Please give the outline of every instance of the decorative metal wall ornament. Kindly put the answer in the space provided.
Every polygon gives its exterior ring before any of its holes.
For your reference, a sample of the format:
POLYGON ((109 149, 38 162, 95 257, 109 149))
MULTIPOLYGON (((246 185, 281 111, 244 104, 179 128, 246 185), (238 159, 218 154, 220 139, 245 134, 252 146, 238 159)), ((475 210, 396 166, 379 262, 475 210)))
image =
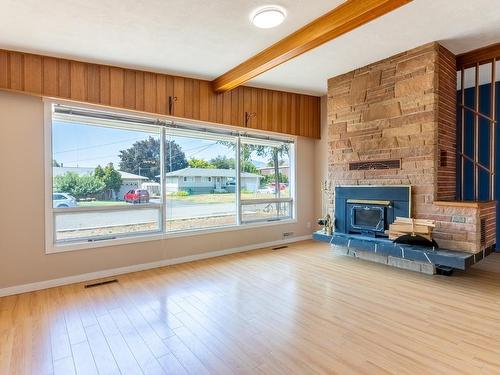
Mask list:
POLYGON ((177 96, 169 96, 168 98, 168 102, 169 114, 171 115, 173 114, 174 106, 175 102, 178 100, 177 96))
POLYGON ((254 112, 245 112, 245 127, 248 127, 248 124, 251 119, 255 117, 256 117, 256 113, 254 112))
POLYGON ((371 161, 353 162, 349 163, 349 170, 353 171, 360 170, 372 170, 395 169, 401 169, 401 159, 394 159, 392 160, 381 160, 371 161))

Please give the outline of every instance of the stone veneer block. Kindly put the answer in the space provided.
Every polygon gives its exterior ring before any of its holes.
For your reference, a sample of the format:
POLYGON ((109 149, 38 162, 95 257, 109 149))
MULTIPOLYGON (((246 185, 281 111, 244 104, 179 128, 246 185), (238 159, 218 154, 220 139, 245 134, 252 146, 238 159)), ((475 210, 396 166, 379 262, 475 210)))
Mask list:
POLYGON ((383 119, 389 119, 394 117, 398 117, 402 115, 401 108, 401 103, 397 101, 390 103, 378 103, 370 105, 366 111, 364 112, 364 116, 363 120, 366 122, 383 119))
POLYGON ((399 268, 432 275, 436 274, 436 269, 434 265, 427 263, 419 262, 405 259, 389 256, 388 259, 388 265, 399 268))
MULTIPOLYGON (((418 74, 408 79, 403 80, 396 82, 395 87, 395 98, 405 97, 407 98, 416 96, 421 97, 423 92, 424 93, 429 90, 433 90, 434 86, 435 74, 431 70, 429 73, 423 74, 418 74)), ((427 71, 426 67, 422 67, 423 70, 417 71, 418 72, 422 71, 423 73, 427 71)))
POLYGON ((388 257, 386 256, 371 252, 357 251, 353 251, 353 256, 361 259, 377 263, 384 264, 388 264, 388 257))
POLYGON ((420 263, 420 272, 425 274, 432 275, 436 274, 436 266, 432 264, 428 263, 420 263))
POLYGON ((337 255, 344 256, 349 255, 349 251, 347 247, 335 245, 332 245, 332 249, 334 254, 337 255))
POLYGON ((357 250, 350 250, 345 246, 332 245, 332 248, 335 255, 349 256, 376 263, 383 264, 402 269, 409 270, 430 275, 436 274, 436 266, 427 262, 422 262, 410 260, 392 256, 357 250))

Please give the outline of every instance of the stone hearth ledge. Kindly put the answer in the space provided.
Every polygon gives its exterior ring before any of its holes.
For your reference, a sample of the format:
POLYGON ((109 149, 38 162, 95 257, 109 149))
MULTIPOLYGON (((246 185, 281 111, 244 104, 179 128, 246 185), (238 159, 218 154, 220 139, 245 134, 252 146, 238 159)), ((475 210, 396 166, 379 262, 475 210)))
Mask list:
MULTIPOLYGON (((428 248, 417 246, 396 244, 392 241, 385 238, 371 238, 360 235, 337 233, 329 236, 322 231, 318 231, 313 234, 313 238, 317 240, 335 245, 345 249, 345 255, 356 256, 356 251, 364 254, 359 257, 367 260, 374 261, 375 260, 364 255, 370 253, 378 256, 376 262, 394 266, 394 262, 390 262, 396 258, 417 263, 414 271, 426 273, 433 273, 426 269, 422 270, 422 264, 427 264, 432 267, 447 267, 462 270, 466 270, 474 264, 478 262, 491 253, 492 248, 486 249, 481 252, 474 254, 465 252, 442 249, 433 250, 428 248)), ((401 268, 412 269, 408 267, 399 267, 401 268)))

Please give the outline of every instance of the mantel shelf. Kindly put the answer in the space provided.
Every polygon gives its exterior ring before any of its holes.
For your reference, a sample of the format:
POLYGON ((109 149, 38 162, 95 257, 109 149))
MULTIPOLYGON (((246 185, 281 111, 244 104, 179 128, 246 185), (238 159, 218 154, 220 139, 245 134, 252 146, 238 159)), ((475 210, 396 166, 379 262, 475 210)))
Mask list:
POLYGON ((496 205, 496 201, 434 201, 433 204, 437 206, 441 206, 471 208, 481 208, 488 207, 492 205, 496 205))

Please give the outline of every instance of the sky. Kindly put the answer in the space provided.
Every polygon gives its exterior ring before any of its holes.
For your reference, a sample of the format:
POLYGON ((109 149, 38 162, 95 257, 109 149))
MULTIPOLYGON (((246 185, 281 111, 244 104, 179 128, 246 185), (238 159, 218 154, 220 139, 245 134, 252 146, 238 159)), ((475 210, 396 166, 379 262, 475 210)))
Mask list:
MULTIPOLYGON (((118 151, 130 148, 134 143, 152 136, 159 138, 159 135, 143 132, 96 126, 83 125, 54 121, 52 134, 53 158, 59 163, 66 167, 90 167, 94 168, 98 165, 104 166, 111 162, 118 168, 120 160, 118 151)), ((193 158, 209 160, 219 155, 231 158, 235 158, 235 151, 223 145, 217 144, 216 141, 181 137, 175 137, 175 141, 182 149, 188 159, 193 158)), ((251 158, 258 167, 265 165, 266 160, 257 156, 251 158)))

